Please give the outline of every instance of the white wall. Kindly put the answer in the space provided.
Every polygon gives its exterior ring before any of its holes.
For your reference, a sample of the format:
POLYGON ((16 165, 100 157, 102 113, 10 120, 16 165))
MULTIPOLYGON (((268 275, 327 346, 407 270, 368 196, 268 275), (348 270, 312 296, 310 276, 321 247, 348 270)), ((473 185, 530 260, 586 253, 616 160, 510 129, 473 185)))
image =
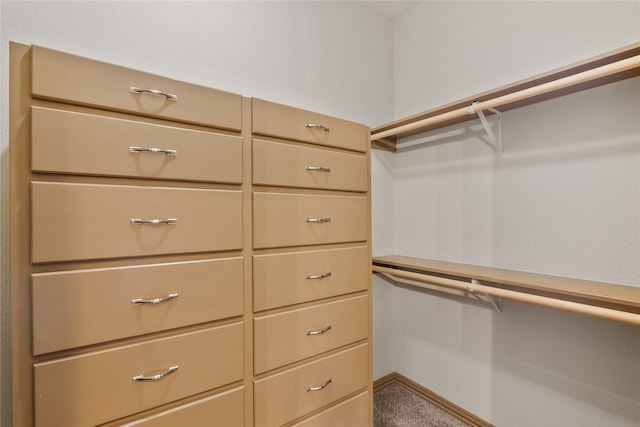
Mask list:
POLYGON ((1 1, 1 106, 0 134, 2 198, 0 202, 2 247, 1 285, 2 345, 0 354, 2 387, 2 425, 8 425, 10 418, 9 278, 8 215, 8 41, 39 45, 249 96, 258 97, 349 119, 370 125, 386 122, 392 119, 392 22, 360 3, 356 2, 49 2, 1 1))
MULTIPOLYGON (((426 134, 388 160, 395 184, 395 252, 399 254, 640 286, 640 81, 634 79, 504 113, 504 155, 500 159, 481 141, 482 129, 475 122, 426 134)), ((637 327, 505 301, 504 313, 500 316, 483 307, 395 286, 388 297, 395 305, 388 316, 396 319, 385 338, 400 347, 385 368, 398 371, 498 426, 631 426, 640 424, 640 331, 637 327)), ((394 113, 397 118, 459 99, 593 56, 640 40, 640 2, 422 2, 394 22, 394 113)))

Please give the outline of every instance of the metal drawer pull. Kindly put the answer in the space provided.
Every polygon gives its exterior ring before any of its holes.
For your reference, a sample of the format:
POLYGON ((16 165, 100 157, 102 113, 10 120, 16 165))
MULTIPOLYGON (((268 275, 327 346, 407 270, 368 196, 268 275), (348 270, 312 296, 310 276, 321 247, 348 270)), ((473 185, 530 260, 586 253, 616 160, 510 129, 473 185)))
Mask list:
POLYGON ((319 129, 329 133, 330 129, 320 124, 310 123, 306 123, 305 126, 306 128, 319 129))
POLYGON ((310 275, 306 276, 306 279, 310 280, 311 279, 322 279, 328 277, 329 277, 333 274, 330 272, 328 272, 323 274, 317 275, 310 275))
POLYGON ((327 326, 321 330, 313 331, 309 331, 305 334, 308 336, 309 336, 321 335, 332 329, 331 325, 329 325, 327 326))
POLYGON ((331 172, 331 169, 327 167, 317 166, 305 166, 305 170, 310 171, 330 172, 331 172))
POLYGON ((171 294, 170 294, 166 297, 162 298, 158 298, 147 300, 140 298, 133 299, 131 300, 131 304, 135 305, 148 304, 157 304, 179 298, 179 293, 173 293, 171 294))
POLYGON ((135 153, 148 152, 157 153, 161 153, 170 156, 177 156, 177 150, 173 149, 164 149, 153 147, 149 148, 145 148, 134 146, 129 146, 129 152, 135 153))
POLYGON ((166 224, 171 225, 179 223, 177 218, 169 218, 165 220, 159 219, 145 219, 134 218, 130 219, 130 224, 166 224))
POLYGON ((176 101, 178 99, 177 95, 168 93, 155 89, 144 89, 132 86, 129 89, 131 93, 141 94, 146 93, 157 95, 158 95, 166 97, 167 100, 176 101))
POLYGON ((310 223, 326 223, 331 222, 331 218, 329 217, 325 217, 327 218, 307 218, 306 217, 305 222, 310 223))
POLYGON ((321 390, 325 388, 331 383, 332 383, 332 379, 330 377, 323 385, 312 387, 307 388, 307 392, 317 391, 321 390))
POLYGON ((179 365, 175 365, 168 368, 168 370, 164 372, 151 376, 137 375, 133 377, 132 376, 132 381, 136 382, 139 381, 157 381, 170 374, 177 371, 179 369, 179 365))

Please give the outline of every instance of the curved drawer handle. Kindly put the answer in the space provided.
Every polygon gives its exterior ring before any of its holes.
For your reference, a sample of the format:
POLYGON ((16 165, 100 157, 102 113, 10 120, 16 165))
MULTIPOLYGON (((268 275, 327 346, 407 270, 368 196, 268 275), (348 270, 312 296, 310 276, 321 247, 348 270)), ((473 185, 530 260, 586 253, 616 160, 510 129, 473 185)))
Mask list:
POLYGON ((331 325, 329 325, 327 326, 321 330, 313 331, 309 331, 305 334, 308 336, 322 335, 332 329, 331 325))
POLYGON ((175 101, 178 99, 177 95, 168 93, 155 89, 145 89, 132 86, 129 89, 131 93, 140 94, 148 93, 151 94, 163 96, 168 100, 175 101))
POLYGON ((325 217, 327 218, 307 218, 306 217, 305 222, 310 223, 326 223, 331 222, 331 218, 329 217, 325 217))
POLYGON ((136 382, 141 381, 157 381, 172 373, 176 372, 179 368, 179 365, 175 365, 170 367, 164 372, 151 376, 137 375, 133 377, 132 376, 132 381, 136 382))
POLYGON ((156 153, 160 153, 164 154, 168 156, 177 156, 177 150, 173 149, 163 149, 154 147, 146 148, 139 147, 135 146, 129 146, 129 152, 134 153, 149 152, 156 153))
POLYGON ((330 384, 332 383, 332 379, 330 378, 328 379, 327 379, 325 383, 319 386, 316 386, 307 388, 307 392, 317 391, 321 390, 325 388, 330 384))
POLYGON ((306 276, 307 281, 308 280, 317 279, 323 279, 327 277, 329 277, 333 274, 330 272, 326 272, 326 273, 318 275, 310 275, 306 276))
POLYGON ((306 123, 305 126, 306 128, 317 129, 327 132, 330 132, 330 129, 320 124, 312 123, 306 123))
POLYGON ((176 218, 169 218, 165 220, 159 219, 147 219, 134 218, 130 219, 130 224, 162 224, 173 225, 178 223, 178 219, 176 218))
POLYGON ((310 171, 329 172, 331 172, 331 169, 327 167, 317 166, 305 166, 305 170, 310 171))
POLYGON ((131 304, 135 305, 150 304, 157 304, 179 298, 179 293, 173 293, 171 294, 170 294, 166 297, 162 298, 158 298, 147 300, 140 298, 133 299, 131 300, 131 304))

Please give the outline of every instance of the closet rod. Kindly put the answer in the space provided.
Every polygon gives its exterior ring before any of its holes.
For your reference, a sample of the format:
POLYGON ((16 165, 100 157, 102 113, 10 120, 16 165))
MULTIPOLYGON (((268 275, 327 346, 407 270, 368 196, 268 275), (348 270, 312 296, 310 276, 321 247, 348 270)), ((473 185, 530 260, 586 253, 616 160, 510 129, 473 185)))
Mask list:
POLYGON ((370 139, 374 141, 413 131, 424 127, 444 122, 491 108, 499 108, 500 106, 552 92, 594 80, 640 67, 640 54, 599 67, 512 93, 476 103, 431 117, 372 134, 370 139))
POLYGON ((401 278, 410 279, 419 282, 447 287, 477 293, 482 293, 493 296, 573 312, 636 325, 640 325, 640 314, 633 313, 569 301, 509 290, 478 284, 445 278, 380 266, 374 264, 372 268, 374 272, 383 273, 401 278))

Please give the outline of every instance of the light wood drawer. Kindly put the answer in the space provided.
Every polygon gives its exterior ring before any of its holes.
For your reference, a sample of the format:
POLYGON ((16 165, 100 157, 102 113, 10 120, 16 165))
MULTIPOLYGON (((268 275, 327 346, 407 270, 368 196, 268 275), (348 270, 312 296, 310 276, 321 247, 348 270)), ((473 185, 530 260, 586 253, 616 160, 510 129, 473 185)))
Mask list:
POLYGON ((254 318, 254 367, 257 374, 333 349, 364 339, 368 336, 368 310, 369 296, 360 296, 300 309, 258 317, 254 318))
POLYGON ((356 196, 337 196, 265 193, 256 192, 253 197, 254 205, 254 248, 284 247, 291 246, 363 241, 367 241, 369 228, 367 198, 356 196))
POLYGON ((132 422, 120 425, 122 427, 217 427, 244 427, 243 398, 243 388, 239 387, 232 390, 169 410, 132 422))
POLYGON ((368 248, 364 246, 350 248, 286 253, 263 255, 254 255, 253 261, 254 269, 254 310, 258 311, 335 296, 367 289, 370 278, 371 265, 368 248))
POLYGON ((363 192, 367 191, 368 164, 366 156, 362 155, 343 153, 324 149, 310 148, 253 139, 253 184, 264 185, 359 191, 363 192))
POLYGON ((243 295, 242 291, 243 269, 242 257, 225 259, 196 261, 150 265, 32 274, 33 350, 36 355, 54 351, 118 339, 240 315, 243 310, 243 295), (148 303, 132 303, 141 299, 148 303), (152 301, 161 299, 168 299, 163 302, 152 301))
POLYGON ((36 97, 150 116, 237 130, 241 129, 241 96, 201 86, 194 85, 102 62, 36 46, 32 46, 32 95, 36 97), (138 94, 130 91, 131 87, 147 90, 154 90, 177 96, 175 102, 162 95, 147 93, 138 94))
POLYGON ((367 392, 358 395, 347 400, 299 423, 292 424, 296 427, 323 427, 332 426, 336 427, 340 426, 345 427, 368 426, 372 424, 372 416, 369 410, 369 396, 367 392))
POLYGON ((242 193, 236 191, 78 184, 61 183, 32 182, 32 262, 43 262, 137 256, 157 254, 187 253, 239 249, 242 245, 242 193), (132 224, 130 219, 166 219, 177 218, 177 224, 132 224))
POLYGON ((242 182, 242 146, 240 137, 146 123, 46 108, 32 107, 32 167, 33 171, 73 174, 116 176, 235 183, 242 182), (175 155, 158 152, 130 151, 137 148, 175 150, 175 155))
POLYGON ((123 347, 34 365, 35 392, 35 417, 37 426, 76 426, 97 424, 138 412, 240 380, 243 375, 243 326, 239 323, 123 347), (180 367, 175 371, 157 380, 133 381, 134 376, 153 376, 168 372, 169 367, 180 367))
POLYGON ((258 134, 341 148, 363 152, 367 152, 369 141, 369 128, 363 125, 329 116, 254 98, 252 98, 252 119, 253 133, 258 134))
POLYGON ((255 381, 254 387, 255 405, 255 425, 268 427, 281 425, 327 405, 336 400, 367 386, 368 376, 368 353, 367 344, 359 346, 261 380, 255 381), (307 391, 308 388, 322 386, 330 380, 325 388, 315 391, 307 391))

